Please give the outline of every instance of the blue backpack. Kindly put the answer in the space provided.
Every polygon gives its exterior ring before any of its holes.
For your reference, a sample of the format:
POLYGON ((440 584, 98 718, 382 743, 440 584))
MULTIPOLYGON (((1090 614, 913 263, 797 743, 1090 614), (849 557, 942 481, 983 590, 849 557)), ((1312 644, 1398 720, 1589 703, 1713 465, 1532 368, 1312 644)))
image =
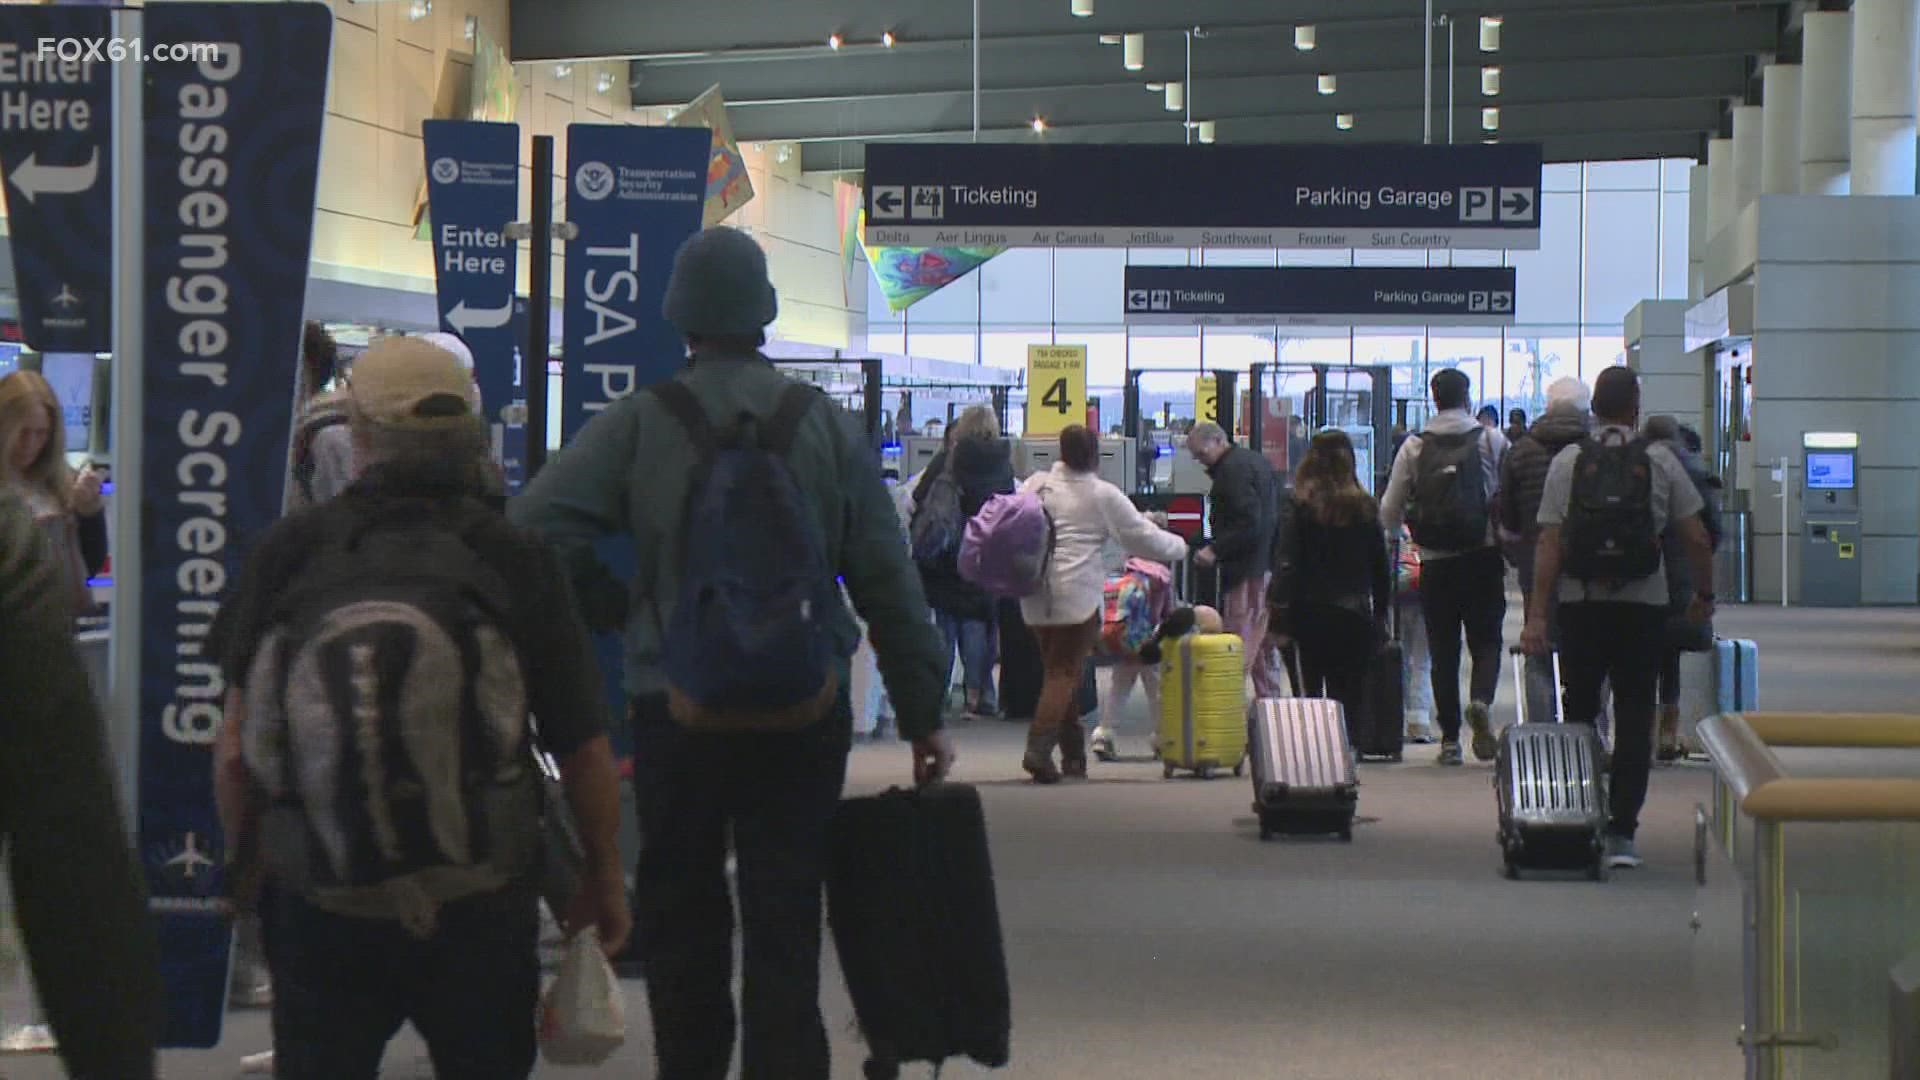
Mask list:
POLYGON ((787 462, 801 421, 822 395, 812 387, 796 384, 785 390, 773 415, 764 421, 744 414, 731 426, 717 431, 691 391, 677 380, 652 386, 651 392, 686 431, 697 460, 688 489, 679 542, 679 594, 670 620, 663 630, 663 658, 671 714, 680 725, 693 730, 723 732, 802 730, 820 721, 832 707, 839 689, 837 657, 825 620, 841 601, 838 580, 828 561, 823 530, 787 462))

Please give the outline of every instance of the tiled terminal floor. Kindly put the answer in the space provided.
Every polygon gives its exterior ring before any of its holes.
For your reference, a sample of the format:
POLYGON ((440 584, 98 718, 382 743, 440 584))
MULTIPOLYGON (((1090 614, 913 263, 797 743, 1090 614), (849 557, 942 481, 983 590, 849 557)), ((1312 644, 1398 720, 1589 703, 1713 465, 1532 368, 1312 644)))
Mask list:
MULTIPOLYGON (((1005 1075, 1041 1079, 1163 1080, 1174 1077, 1400 1078, 1688 1079, 1739 1075, 1732 1030, 1700 1030, 1690 963, 1692 808, 1708 791, 1707 765, 1697 762, 1657 772, 1642 837, 1649 866, 1598 886, 1579 880, 1507 882, 1499 876, 1488 765, 1443 771, 1432 765, 1433 747, 1413 747, 1407 765, 1364 767, 1361 826, 1353 843, 1256 841, 1244 780, 1164 781, 1151 763, 1098 766, 1090 784, 1038 790, 1018 780, 1019 735, 1005 725, 973 725, 962 731, 960 776, 986 790, 1015 992, 1015 1062, 1005 1075)), ((1773 709, 1919 709, 1920 611, 1834 612, 1745 608, 1722 613, 1720 632, 1760 640, 1763 704, 1773 709)), ((265 1014, 234 1013, 220 1050, 166 1055, 164 1075, 181 1080, 236 1077, 240 1057, 268 1046, 265 1014)), ((829 965, 825 1006, 835 1039, 835 1077, 858 1077, 860 1051, 837 974, 829 965)), ((869 790, 902 781, 908 759, 899 748, 865 746, 855 754, 850 790, 869 790)), ((392 1047, 386 1077, 431 1077, 421 1045, 407 1034, 392 1047)), ((60 1074, 52 1060, 0 1059, 7 1080, 46 1080, 60 1074)), ((592 1075, 640 1076, 638 1049, 592 1075)), ((1139 703, 1122 751, 1141 749, 1144 709, 1139 703)), ((1510 715, 1510 678, 1502 678, 1501 720, 1510 715)), ((9 1019, 21 1015, 16 993, 0 1003, 9 1019)), ((944 1076, 986 1075, 956 1062, 944 1076)), ((539 1076, 589 1075, 585 1070, 541 1069, 539 1076)))

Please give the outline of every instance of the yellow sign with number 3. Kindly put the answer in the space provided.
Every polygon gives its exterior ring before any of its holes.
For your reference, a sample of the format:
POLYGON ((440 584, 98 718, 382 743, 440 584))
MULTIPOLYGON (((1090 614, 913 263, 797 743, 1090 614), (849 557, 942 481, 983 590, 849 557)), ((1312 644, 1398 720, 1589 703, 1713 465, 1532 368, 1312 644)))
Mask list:
POLYGON ((1217 378, 1213 376, 1196 378, 1195 387, 1196 402, 1195 407, 1195 418, 1197 422, 1219 423, 1219 419, 1217 378))
POLYGON ((1057 435, 1068 426, 1086 423, 1088 414, 1087 381, 1087 348, 1082 345, 1029 345, 1028 350, 1025 434, 1029 436, 1057 435))

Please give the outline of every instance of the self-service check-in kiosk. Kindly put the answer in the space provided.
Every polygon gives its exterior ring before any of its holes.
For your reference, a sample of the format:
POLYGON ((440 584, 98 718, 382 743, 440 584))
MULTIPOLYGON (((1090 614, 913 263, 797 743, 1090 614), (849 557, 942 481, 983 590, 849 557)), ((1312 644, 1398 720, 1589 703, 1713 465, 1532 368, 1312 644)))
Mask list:
POLYGON ((1862 594, 1861 519, 1858 478, 1858 433, 1849 432, 1814 432, 1803 435, 1802 533, 1800 559, 1800 603, 1815 606, 1858 606, 1862 594))
MULTIPOLYGON (((1109 437, 1100 440, 1101 458, 1099 472, 1101 478, 1130 494, 1137 488, 1135 439, 1109 437)), ((1057 438, 1045 437, 1030 437, 1024 440, 1027 463, 1035 473, 1050 469, 1059 456, 1059 444, 1057 438)))

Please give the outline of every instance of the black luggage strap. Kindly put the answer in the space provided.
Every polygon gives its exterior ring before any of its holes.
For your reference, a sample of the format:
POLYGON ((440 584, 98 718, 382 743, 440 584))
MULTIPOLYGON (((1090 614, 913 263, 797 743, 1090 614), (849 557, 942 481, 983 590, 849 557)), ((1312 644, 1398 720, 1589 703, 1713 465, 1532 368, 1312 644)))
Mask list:
POLYGON ((816 387, 802 383, 793 383, 783 391, 775 411, 761 426, 761 442, 764 449, 783 458, 788 455, 797 439, 800 424, 816 402, 824 396, 816 387))
POLYGON ((682 382, 670 379, 655 384, 648 389, 667 411, 686 431, 695 451, 702 461, 710 459, 715 452, 716 440, 712 425, 704 408, 690 389, 682 382))

